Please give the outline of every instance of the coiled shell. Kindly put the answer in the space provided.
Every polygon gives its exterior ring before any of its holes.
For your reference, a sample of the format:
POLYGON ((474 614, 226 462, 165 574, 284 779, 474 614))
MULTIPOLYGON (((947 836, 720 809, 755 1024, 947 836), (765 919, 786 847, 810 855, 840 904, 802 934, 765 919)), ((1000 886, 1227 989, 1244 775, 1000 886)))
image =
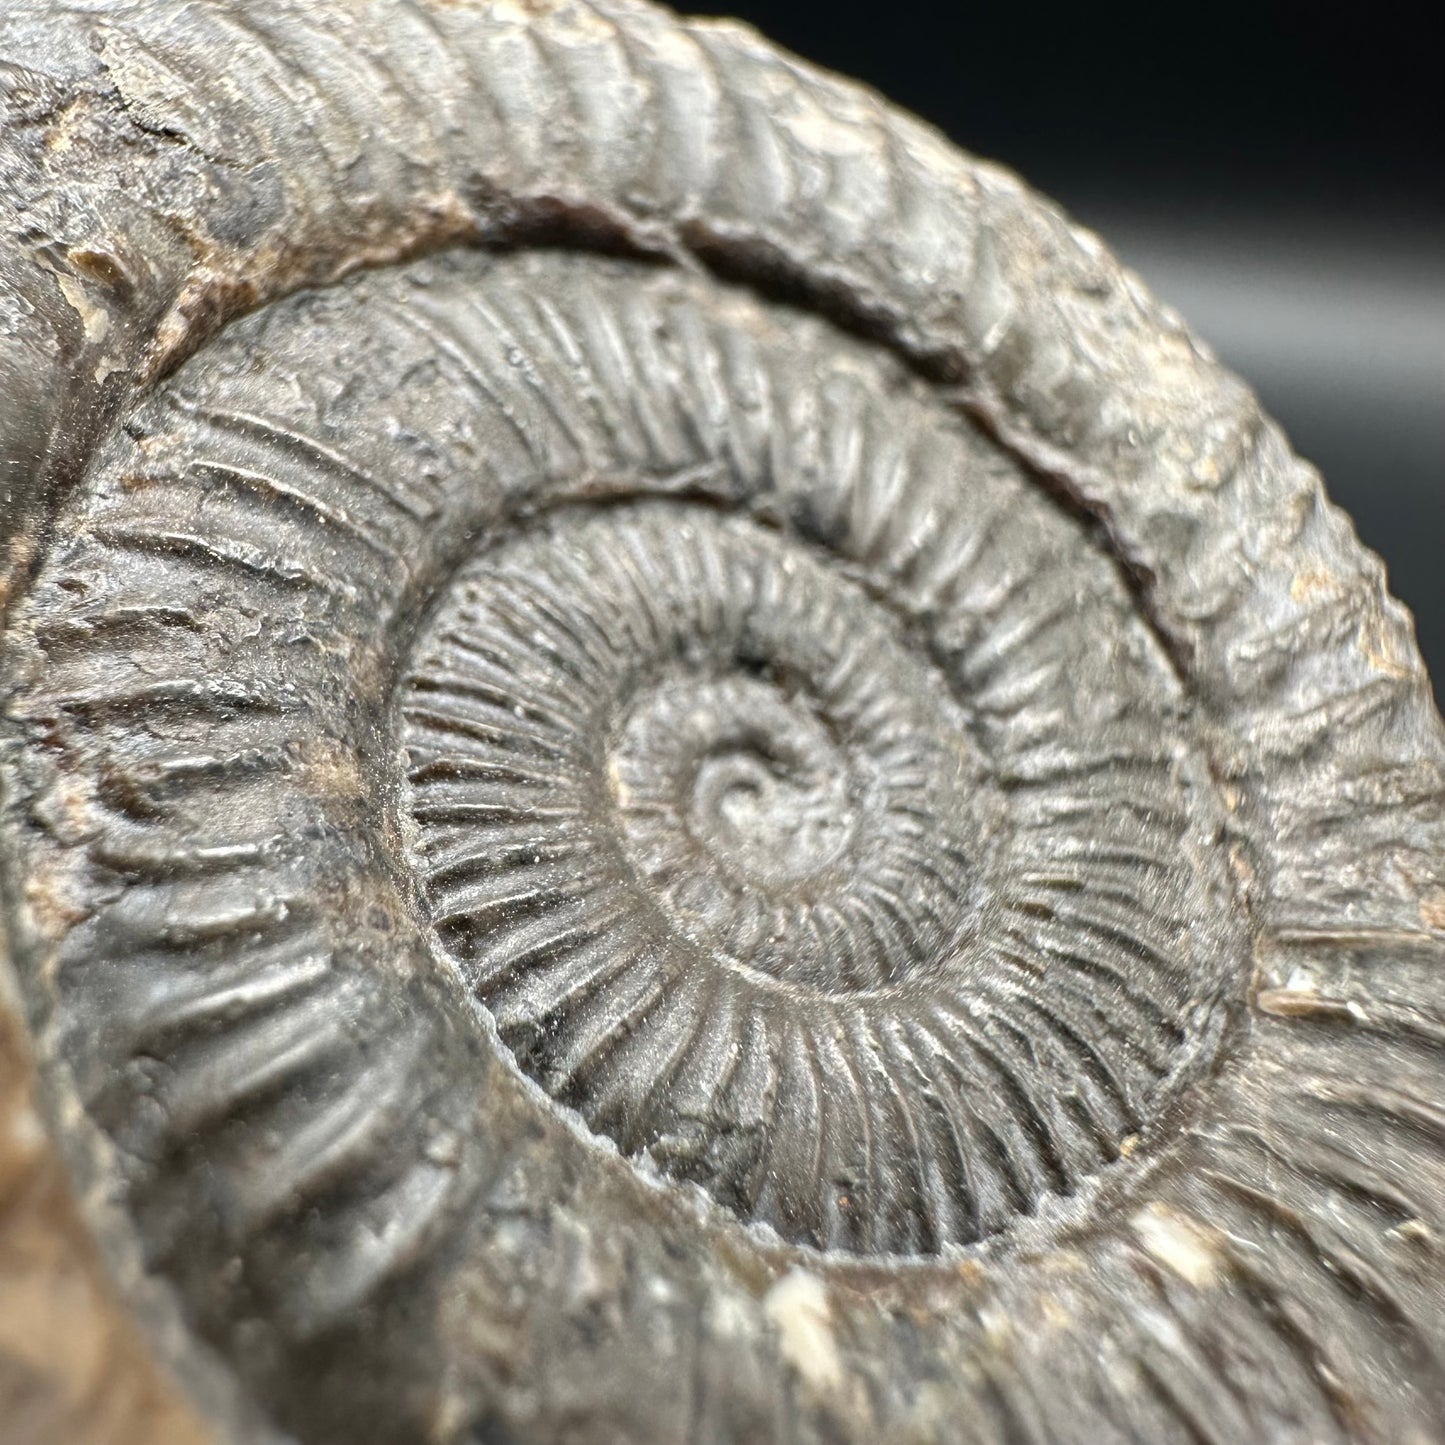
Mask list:
POLYGON ((1440 1363, 1445 741, 1405 619, 1371 559, 1247 395, 1097 247, 1011 178, 735 27, 686 22, 626 1, 16 5, 0 21, 7 101, 3 456, 10 464, 3 871, 9 943, 50 1115, 117 1290, 211 1422, 240 1438, 324 1440, 1426 1440, 1445 1414, 1440 1363))

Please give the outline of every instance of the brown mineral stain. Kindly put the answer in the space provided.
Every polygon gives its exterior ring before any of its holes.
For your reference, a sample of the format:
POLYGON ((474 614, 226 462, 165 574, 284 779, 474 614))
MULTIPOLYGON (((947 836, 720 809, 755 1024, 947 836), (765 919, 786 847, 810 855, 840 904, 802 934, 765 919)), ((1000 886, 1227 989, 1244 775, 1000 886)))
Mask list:
POLYGON ((1445 890, 1435 890, 1420 899, 1419 914, 1422 924, 1432 931, 1445 933, 1445 890))
POLYGON ((969 1286, 979 1286, 985 1283, 987 1279, 987 1273, 982 1265, 978 1261, 971 1259, 965 1259, 958 1264, 956 1271, 957 1275, 969 1286))
POLYGON ((1410 677, 1415 670, 1408 657, 1401 656, 1397 649, 1397 638, 1381 619, 1372 618, 1361 624, 1356 642, 1372 669, 1389 677, 1401 679, 1410 677))
POLYGON ((325 737, 307 741, 298 747, 296 777, 301 786, 312 796, 327 798, 357 798, 363 796, 367 790, 358 759, 354 751, 335 739, 325 737))
POLYGON ((122 259, 114 253, 97 247, 77 247, 68 249, 67 258, 73 269, 86 278, 113 291, 128 292, 134 289, 134 279, 122 259))
POLYGON ((1228 848, 1228 858, 1231 871, 1241 892, 1248 893, 1252 888, 1254 881, 1254 870, 1242 845, 1234 842, 1228 848))
POLYGON ((32 1098, 30 1057, 13 1012, 0 988, 0 1399, 0 1445, 209 1445, 214 1440, 171 1381, 159 1374, 135 1325, 110 1294, 109 1284, 32 1098))
POLYGON ((85 910, 67 898, 55 880, 36 877, 28 881, 24 890, 25 902, 29 912, 31 925, 42 937, 52 940, 60 939, 87 916, 85 910))
POLYGON ((1311 989, 1274 988, 1261 991, 1256 997, 1256 1006, 1262 1012, 1278 1018, 1303 1018, 1327 1021, 1348 1021, 1356 1017, 1355 1011, 1344 1001, 1324 996, 1311 989))
POLYGON ((63 155, 73 148, 79 135, 92 126, 94 119, 94 99, 89 95, 82 93, 64 107, 54 118, 46 132, 44 145, 51 154, 63 155))
POLYGON ((1344 588, 1340 581, 1334 574, 1318 569, 1311 568, 1303 571, 1297 575, 1291 585, 1291 598, 1298 603, 1320 595, 1342 595, 1344 588))

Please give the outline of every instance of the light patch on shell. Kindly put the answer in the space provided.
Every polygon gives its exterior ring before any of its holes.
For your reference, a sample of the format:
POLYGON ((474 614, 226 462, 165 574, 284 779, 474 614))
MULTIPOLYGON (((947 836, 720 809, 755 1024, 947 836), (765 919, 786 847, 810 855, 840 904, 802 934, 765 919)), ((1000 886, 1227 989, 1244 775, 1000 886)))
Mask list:
POLYGON ((1133 1216, 1131 1224, 1143 1248, 1153 1258, 1194 1287, 1205 1287, 1217 1281, 1221 1262, 1217 1250, 1204 1230, 1197 1222, 1162 1205, 1152 1205, 1133 1216))
POLYGON ((78 315, 82 323, 86 342, 90 344, 99 344, 109 333, 111 322, 109 313, 91 302, 82 284, 58 270, 55 274, 57 283, 66 301, 78 315))
POLYGON ((1421 1246, 1432 1246, 1435 1242, 1435 1234, 1423 1220, 1412 1218, 1405 1221, 1392 1229, 1389 1234, 1399 1239, 1421 1246))
POLYGON ((1419 905, 1419 915, 1423 926, 1435 932, 1445 932, 1445 889, 1436 889, 1422 898, 1419 905))
POLYGON ((40 1153, 46 1138, 43 1125, 35 1110, 27 1104, 22 1103, 5 1111, 0 1117, 0 1156, 5 1162, 5 1174, 18 1176, 22 1168, 27 1168, 40 1153))
POLYGON ((1361 623, 1357 633, 1357 644, 1362 655, 1373 670, 1389 678, 1402 679, 1411 677, 1416 670, 1416 665, 1404 645, 1397 629, 1390 626, 1382 619, 1371 617, 1361 623))
POLYGON ((1334 996, 1321 991, 1319 982, 1308 969, 1295 967, 1282 984, 1260 989, 1254 1002, 1260 1011, 1273 1017, 1289 1019, 1304 1018, 1308 1019, 1368 1022, 1367 1010, 1357 1001, 1334 996))
POLYGON ((803 1380, 815 1390, 821 1392, 838 1389, 843 1381, 843 1370, 832 1331, 831 1310, 825 1286, 819 1278, 803 1270, 794 1270, 772 1286, 764 1300, 764 1314, 778 1332, 781 1355, 803 1380))
POLYGON ((1309 567, 1297 574, 1291 584, 1290 595, 1295 602, 1303 603, 1319 597, 1336 598, 1344 594, 1347 589, 1343 579, 1321 568, 1309 567))

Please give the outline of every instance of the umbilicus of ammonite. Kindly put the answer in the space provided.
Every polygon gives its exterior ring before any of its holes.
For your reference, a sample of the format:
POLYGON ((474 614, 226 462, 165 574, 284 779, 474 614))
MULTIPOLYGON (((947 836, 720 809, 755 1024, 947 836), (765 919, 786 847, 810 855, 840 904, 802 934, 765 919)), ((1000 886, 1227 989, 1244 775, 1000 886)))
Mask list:
POLYGON ((1006 172, 959 154, 920 124, 728 23, 686 22, 635 0, 88 0, 10 0, 0 17, 0 414, 5 1134, 0 1165, 0 1440, 193 1442, 1397 1442, 1442 1439, 1445 1181, 1445 742, 1409 628, 1379 569, 1253 400, 1104 250, 1006 172))

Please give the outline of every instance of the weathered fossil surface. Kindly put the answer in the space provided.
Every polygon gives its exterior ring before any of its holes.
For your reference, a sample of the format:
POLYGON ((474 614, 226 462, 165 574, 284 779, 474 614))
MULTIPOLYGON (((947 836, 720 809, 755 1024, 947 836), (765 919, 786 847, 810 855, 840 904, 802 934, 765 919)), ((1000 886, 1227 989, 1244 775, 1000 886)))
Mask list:
POLYGON ((1 794, 0 1440, 589 1441, 1422 1441, 1445 1438, 1445 1087, 1445 742, 1406 618, 1347 524, 1253 401, 1099 246, 1010 176, 741 30, 622 1, 12 0, 0 15, 0 453, 4 710, 1 794))

